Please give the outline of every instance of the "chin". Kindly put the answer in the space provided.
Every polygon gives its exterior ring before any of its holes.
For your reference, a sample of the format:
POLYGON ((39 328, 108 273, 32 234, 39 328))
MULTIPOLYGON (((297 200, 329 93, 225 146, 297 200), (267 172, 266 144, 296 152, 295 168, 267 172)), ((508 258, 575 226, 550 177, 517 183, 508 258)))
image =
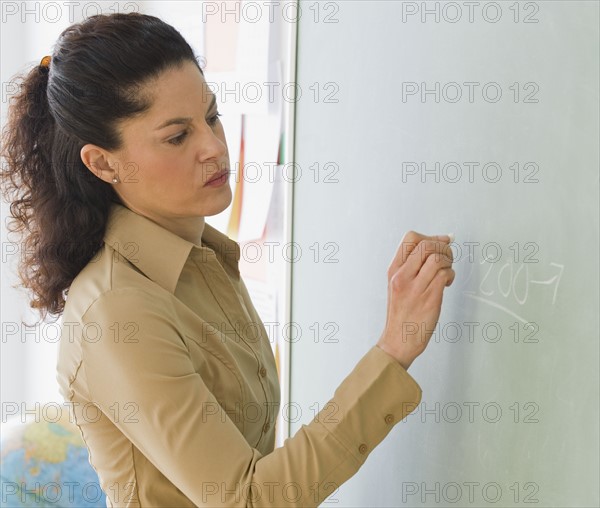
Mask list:
POLYGON ((232 201, 232 193, 231 188, 228 182, 222 186, 228 188, 222 190, 222 194, 211 203, 211 207, 202 214, 205 216, 211 216, 216 215, 224 211, 231 205, 232 201))

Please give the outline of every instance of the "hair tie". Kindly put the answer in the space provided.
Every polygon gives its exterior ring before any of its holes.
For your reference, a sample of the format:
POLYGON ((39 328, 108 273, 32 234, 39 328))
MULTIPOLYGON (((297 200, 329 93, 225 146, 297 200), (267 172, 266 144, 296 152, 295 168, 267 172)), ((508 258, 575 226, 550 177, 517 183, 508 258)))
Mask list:
POLYGON ((51 57, 52 56, 48 55, 42 58, 39 65, 44 68, 49 68, 49 66, 51 61, 51 57))

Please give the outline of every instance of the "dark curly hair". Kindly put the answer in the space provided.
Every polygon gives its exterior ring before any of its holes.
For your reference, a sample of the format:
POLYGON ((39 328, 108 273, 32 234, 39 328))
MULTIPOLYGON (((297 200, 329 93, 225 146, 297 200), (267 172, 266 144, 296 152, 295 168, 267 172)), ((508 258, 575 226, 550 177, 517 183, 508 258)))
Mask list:
POLYGON ((44 320, 49 313, 58 316, 63 312, 68 290, 74 278, 96 254, 102 245, 111 202, 122 203, 112 185, 95 176, 82 162, 80 152, 84 144, 91 143, 108 150, 120 149, 122 141, 117 128, 118 122, 147 111, 151 105, 151 97, 140 92, 163 72, 190 60, 204 73, 191 47, 175 28, 156 17, 135 12, 92 16, 65 29, 54 45, 49 66, 35 65, 30 71, 12 78, 19 84, 18 91, 10 100, 7 122, 3 130, 1 155, 5 160, 1 171, 2 195, 10 204, 9 233, 20 233, 19 275, 22 285, 34 293, 29 305, 38 310, 44 320))

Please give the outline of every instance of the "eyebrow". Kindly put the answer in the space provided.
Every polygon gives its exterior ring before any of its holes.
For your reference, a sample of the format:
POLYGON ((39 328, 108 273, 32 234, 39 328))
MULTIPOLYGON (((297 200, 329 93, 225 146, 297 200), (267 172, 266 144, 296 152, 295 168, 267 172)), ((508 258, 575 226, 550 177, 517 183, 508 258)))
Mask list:
MULTIPOLYGON (((192 121, 192 117, 175 117, 164 122, 159 125, 155 130, 159 130, 171 125, 176 124, 186 124, 192 121)), ((216 95, 212 94, 212 99, 208 109, 209 112, 216 102, 216 95)))

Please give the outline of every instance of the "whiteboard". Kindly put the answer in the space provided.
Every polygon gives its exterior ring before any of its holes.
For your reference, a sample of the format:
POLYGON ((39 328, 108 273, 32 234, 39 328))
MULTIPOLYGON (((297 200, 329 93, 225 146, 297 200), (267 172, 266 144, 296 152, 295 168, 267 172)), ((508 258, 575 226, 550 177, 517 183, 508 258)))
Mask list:
POLYGON ((427 349, 408 369, 423 389, 423 399, 415 412, 396 425, 357 473, 321 506, 599 506, 599 155, 599 5, 596 1, 451 2, 349 1, 315 3, 303 2, 298 28, 297 80, 301 95, 296 104, 295 160, 300 172, 294 184, 293 240, 303 253, 292 265, 291 318, 303 334, 291 344, 291 398, 302 409, 302 418, 291 425, 292 435, 320 410, 346 375, 380 336, 386 319, 387 284, 386 271, 403 235, 410 229, 426 234, 455 233, 455 282, 445 290, 440 320, 427 349))

